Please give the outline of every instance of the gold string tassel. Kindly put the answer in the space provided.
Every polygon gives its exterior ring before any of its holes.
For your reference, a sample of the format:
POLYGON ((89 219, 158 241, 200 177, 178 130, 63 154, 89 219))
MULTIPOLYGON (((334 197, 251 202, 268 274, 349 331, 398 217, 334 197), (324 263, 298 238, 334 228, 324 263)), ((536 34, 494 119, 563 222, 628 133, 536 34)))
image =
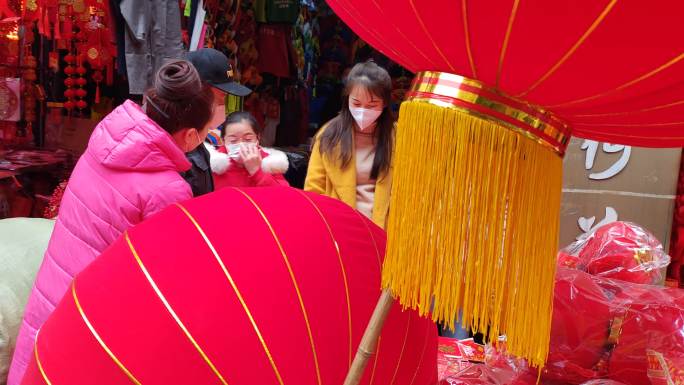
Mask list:
POLYGON ((495 342, 499 335, 507 335, 507 352, 527 359, 532 366, 543 367, 547 356, 550 332, 562 178, 562 155, 529 135, 488 117, 462 108, 410 99, 401 106, 397 131, 390 216, 388 226, 388 248, 383 270, 383 286, 390 289, 404 306, 418 310, 423 316, 431 311, 433 319, 454 327, 454 320, 462 309, 464 326, 488 335, 495 342))

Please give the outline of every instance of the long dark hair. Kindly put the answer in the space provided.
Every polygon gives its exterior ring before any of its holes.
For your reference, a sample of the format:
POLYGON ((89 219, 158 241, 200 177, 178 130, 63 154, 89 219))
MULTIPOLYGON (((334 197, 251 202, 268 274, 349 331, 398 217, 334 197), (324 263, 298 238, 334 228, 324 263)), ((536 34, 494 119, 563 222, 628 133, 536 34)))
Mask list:
POLYGON ((391 79, 387 71, 372 61, 356 64, 349 73, 343 94, 342 107, 338 116, 331 120, 328 126, 320 136, 320 151, 322 155, 337 158, 343 168, 349 167, 352 158, 354 119, 349 109, 349 96, 354 86, 362 86, 370 92, 383 100, 384 106, 382 113, 378 119, 375 131, 375 155, 371 172, 371 178, 376 179, 381 175, 386 175, 390 168, 393 148, 395 118, 391 108, 391 94, 392 88, 391 79))
POLYGON ((193 65, 183 60, 176 60, 165 64, 156 73, 153 87, 147 90, 143 99, 147 116, 154 121, 167 132, 172 134, 184 128, 194 128, 201 132, 210 120, 213 109, 213 94, 209 85, 203 82, 193 65))

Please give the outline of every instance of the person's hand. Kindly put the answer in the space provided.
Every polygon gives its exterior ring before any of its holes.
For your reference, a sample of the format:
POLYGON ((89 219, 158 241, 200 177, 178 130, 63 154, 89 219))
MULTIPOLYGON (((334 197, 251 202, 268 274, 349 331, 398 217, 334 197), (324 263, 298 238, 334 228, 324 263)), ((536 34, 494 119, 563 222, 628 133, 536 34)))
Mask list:
POLYGON ((250 176, 258 172, 261 168, 262 159, 259 147, 253 144, 241 144, 240 149, 240 154, 242 162, 245 168, 248 172, 250 176))

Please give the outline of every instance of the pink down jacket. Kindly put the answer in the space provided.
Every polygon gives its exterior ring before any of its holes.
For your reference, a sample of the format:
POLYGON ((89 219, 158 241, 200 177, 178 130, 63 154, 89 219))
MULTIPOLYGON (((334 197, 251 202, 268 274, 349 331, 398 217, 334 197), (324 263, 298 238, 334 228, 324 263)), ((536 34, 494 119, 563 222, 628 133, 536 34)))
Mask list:
POLYGON ((190 164, 171 136, 148 117, 138 105, 131 101, 127 101, 103 119, 96 127, 90 139, 87 150, 77 163, 64 194, 56 224, 26 308, 17 343, 7 385, 16 385, 20 383, 32 353, 36 334, 67 290, 74 276, 80 272, 127 229, 172 204, 192 198, 191 188, 178 173, 190 169, 190 164))

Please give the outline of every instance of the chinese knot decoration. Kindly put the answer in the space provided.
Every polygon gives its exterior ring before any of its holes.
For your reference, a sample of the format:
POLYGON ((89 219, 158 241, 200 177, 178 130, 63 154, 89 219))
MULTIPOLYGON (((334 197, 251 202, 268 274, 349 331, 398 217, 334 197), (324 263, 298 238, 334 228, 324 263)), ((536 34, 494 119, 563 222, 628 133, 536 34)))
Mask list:
POLYGON ((109 6, 107 1, 103 0, 26 0, 23 7, 25 20, 36 21, 39 33, 48 38, 55 40, 55 47, 67 50, 68 54, 64 58, 65 65, 64 69, 66 89, 64 93, 65 100, 64 107, 70 111, 74 109, 82 110, 88 107, 86 100, 87 94, 85 88, 87 84, 86 75, 90 73, 90 80, 96 83, 95 103, 99 103, 100 83, 106 80, 109 85, 113 80, 113 59, 116 53, 116 49, 110 38, 109 6))

